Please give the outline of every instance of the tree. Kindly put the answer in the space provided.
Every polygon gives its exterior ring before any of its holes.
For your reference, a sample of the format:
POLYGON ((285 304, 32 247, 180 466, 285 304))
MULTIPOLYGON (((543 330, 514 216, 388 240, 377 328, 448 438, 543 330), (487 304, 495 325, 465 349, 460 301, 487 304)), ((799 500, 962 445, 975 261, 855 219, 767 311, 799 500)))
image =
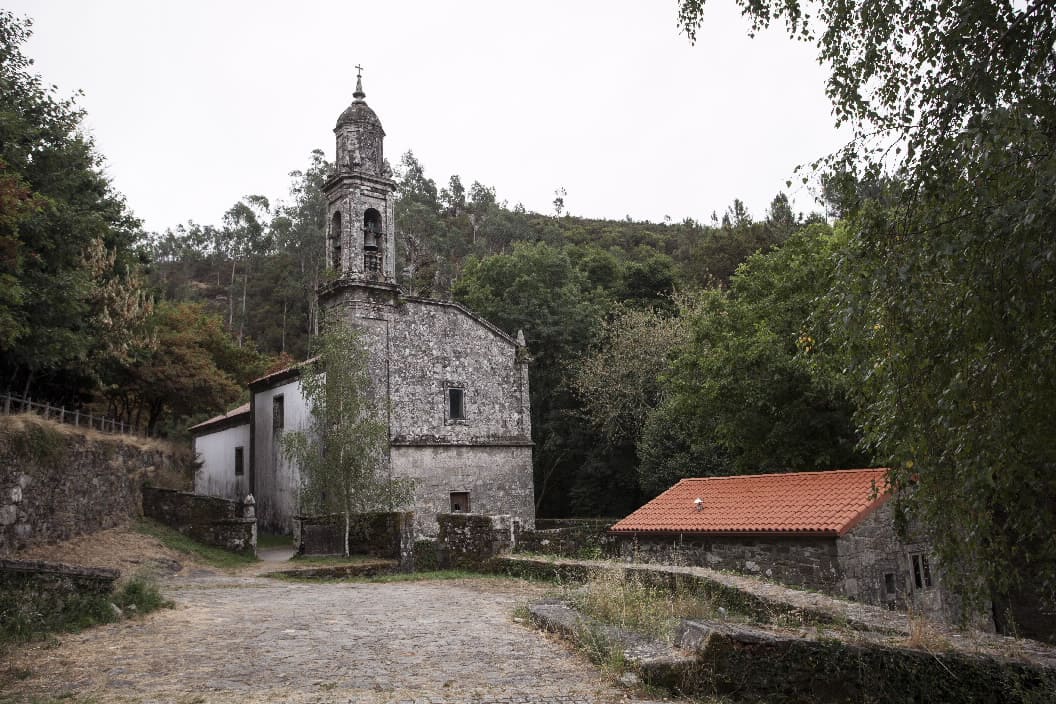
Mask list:
POLYGON ((352 514, 381 510, 393 510, 410 502, 413 486, 410 480, 391 477, 384 457, 388 441, 387 428, 382 419, 385 410, 379 407, 368 372, 369 356, 358 331, 346 326, 334 325, 317 338, 318 353, 314 363, 305 363, 299 383, 312 412, 308 427, 300 431, 287 431, 282 440, 284 456, 299 467, 301 480, 301 510, 321 513, 341 513, 344 519, 344 555, 349 555, 348 533, 352 514))
MULTIPOLYGON (((989 592, 1002 598, 1029 584, 1051 607, 1056 598, 1056 445, 1045 422, 1056 402, 1056 200, 1056 4, 1042 0, 1019 3, 990 0, 893 1, 881 4, 786 0, 738 0, 756 30, 782 18, 794 35, 817 44, 821 60, 831 66, 828 88, 837 122, 850 124, 855 139, 827 165, 857 182, 884 184, 889 203, 861 199, 848 211, 853 235, 839 266, 840 278, 833 290, 834 330, 842 330, 866 444, 893 469, 890 479, 911 515, 924 519, 951 584, 969 597, 989 592)), ((703 0, 682 0, 679 20, 692 39, 702 18, 703 0)))
POLYGON ((123 310, 106 306, 126 297, 117 289, 128 284, 135 290, 139 264, 135 246, 141 235, 138 221, 127 212, 123 199, 114 192, 102 172, 103 161, 80 125, 84 115, 72 99, 59 99, 55 86, 47 87, 31 70, 32 61, 20 51, 30 35, 31 22, 0 10, 0 159, 5 190, 14 185, 14 198, 4 197, 2 238, 8 279, 0 316, 5 331, 0 342, 0 372, 5 386, 19 385, 24 394, 34 393, 66 402, 79 402, 98 387, 100 367, 105 361, 100 354, 127 346, 131 341, 119 337, 136 326, 147 312, 144 306, 123 310))

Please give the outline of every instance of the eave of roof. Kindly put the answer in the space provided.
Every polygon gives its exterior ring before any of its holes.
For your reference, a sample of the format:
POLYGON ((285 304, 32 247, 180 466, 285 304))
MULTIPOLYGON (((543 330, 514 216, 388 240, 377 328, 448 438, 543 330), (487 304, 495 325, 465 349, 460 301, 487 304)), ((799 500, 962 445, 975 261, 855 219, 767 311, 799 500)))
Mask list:
POLYGON ((250 404, 248 402, 240 406, 188 428, 188 431, 194 434, 200 434, 205 431, 210 430, 217 430, 224 426, 229 426, 240 425, 243 417, 248 424, 250 411, 250 404))

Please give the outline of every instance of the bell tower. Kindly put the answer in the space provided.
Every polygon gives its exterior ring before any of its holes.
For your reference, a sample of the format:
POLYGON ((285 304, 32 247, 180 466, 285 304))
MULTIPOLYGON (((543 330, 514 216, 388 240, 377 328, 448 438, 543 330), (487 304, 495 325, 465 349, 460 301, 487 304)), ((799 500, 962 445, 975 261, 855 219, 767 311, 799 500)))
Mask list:
POLYGON ((327 288, 334 290, 357 284, 396 291, 394 201, 396 185, 384 160, 383 151, 384 130, 377 116, 364 100, 360 66, 357 66, 357 81, 352 103, 339 117, 334 131, 336 138, 336 172, 322 187, 327 203, 326 264, 332 282, 327 288))

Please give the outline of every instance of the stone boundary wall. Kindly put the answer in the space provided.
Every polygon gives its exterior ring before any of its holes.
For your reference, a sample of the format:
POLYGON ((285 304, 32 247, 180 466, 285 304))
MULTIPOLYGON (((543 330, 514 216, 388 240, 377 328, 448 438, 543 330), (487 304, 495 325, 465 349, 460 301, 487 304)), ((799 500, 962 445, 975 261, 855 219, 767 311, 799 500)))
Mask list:
POLYGON ((140 485, 159 474, 178 474, 190 458, 180 456, 178 449, 155 442, 117 436, 95 436, 32 416, 0 417, 0 557, 39 544, 63 541, 76 536, 118 526, 142 514, 140 485))
MULTIPOLYGON (((413 563, 414 543, 414 514, 410 512, 373 512, 350 515, 349 520, 349 553, 399 560, 401 569, 409 569, 413 563)), ((295 516, 299 527, 297 544, 299 552, 306 555, 328 555, 343 554, 344 542, 341 535, 344 524, 344 514, 331 514, 322 516, 295 516)))
POLYGON ((502 552, 510 550, 516 544, 522 532, 520 520, 508 515, 492 515, 465 513, 437 514, 439 529, 436 545, 438 567, 442 569, 454 569, 489 570, 492 559, 502 552))
POLYGON ((118 570, 106 568, 97 568, 73 566, 61 563, 33 560, 16 560, 0 559, 0 589, 23 588, 29 587, 36 591, 52 592, 58 595, 65 594, 94 594, 105 595, 111 593, 115 582, 121 574, 118 570))
POLYGON ((729 570, 778 581, 782 583, 837 594, 842 593, 843 573, 839 561, 836 538, 780 536, 736 536, 677 534, 652 535, 639 533, 635 535, 619 535, 619 557, 627 561, 678 566, 698 566, 721 570, 729 570))
POLYGON ((257 535, 257 523, 252 495, 243 502, 166 489, 144 487, 142 491, 143 514, 168 526, 199 542, 241 554, 256 555, 257 535))
POLYGON ((535 530, 525 530, 520 533, 514 551, 587 559, 600 559, 616 557, 619 553, 619 545, 617 539, 607 532, 613 522, 600 522, 586 521, 543 528, 539 527, 540 522, 547 526, 565 521, 548 520, 544 522, 537 519, 535 530))

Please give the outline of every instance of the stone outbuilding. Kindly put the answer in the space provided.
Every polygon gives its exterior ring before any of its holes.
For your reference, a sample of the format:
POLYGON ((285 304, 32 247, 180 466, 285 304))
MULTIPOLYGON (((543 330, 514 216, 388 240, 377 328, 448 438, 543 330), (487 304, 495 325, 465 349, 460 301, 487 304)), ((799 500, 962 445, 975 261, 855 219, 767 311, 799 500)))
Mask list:
MULTIPOLYGON (((534 496, 527 352, 521 335, 514 337, 454 302, 405 296, 396 279, 394 201, 396 186, 383 155, 384 131, 376 114, 366 103, 360 80, 351 105, 339 116, 336 127, 336 170, 322 188, 327 199, 326 282, 318 293, 323 324, 342 322, 357 328, 369 353, 369 369, 379 407, 386 409, 389 445, 383 471, 414 480, 416 529, 423 534, 436 534, 436 513, 465 512, 508 515, 526 528, 534 527, 534 496)), ((195 446, 203 461, 195 491, 235 498, 250 492, 256 498, 258 518, 265 527, 287 531, 296 512, 300 473, 284 457, 280 446, 285 430, 305 428, 310 412, 299 386, 300 364, 252 381, 250 405, 194 427, 195 446)))
POLYGON ((898 608, 909 608, 949 621, 956 605, 946 602, 935 563, 927 542, 903 542, 897 534, 885 479, 887 469, 861 469, 685 479, 616 524, 609 530, 618 540, 621 557, 637 561, 700 566, 755 575, 868 603, 898 608))

